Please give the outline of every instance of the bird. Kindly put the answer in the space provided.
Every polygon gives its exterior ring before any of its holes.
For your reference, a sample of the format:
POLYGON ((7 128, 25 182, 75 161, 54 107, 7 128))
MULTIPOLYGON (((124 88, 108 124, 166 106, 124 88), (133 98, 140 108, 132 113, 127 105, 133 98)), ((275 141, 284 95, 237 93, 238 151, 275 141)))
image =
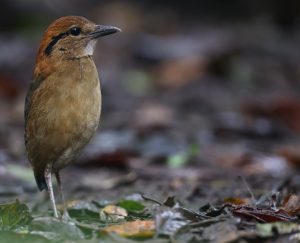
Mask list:
POLYGON ((120 32, 119 28, 107 25, 98 25, 82 16, 65 16, 57 19, 47 28, 41 40, 37 53, 32 78, 26 95, 24 112, 25 124, 25 145, 28 159, 32 168, 38 189, 48 191, 55 218, 59 218, 54 195, 52 181, 52 176, 55 175, 64 209, 63 216, 68 214, 63 194, 60 170, 72 163, 91 139, 97 130, 99 125, 101 109, 101 92, 97 69, 93 60, 93 52, 98 38, 104 36, 120 32))

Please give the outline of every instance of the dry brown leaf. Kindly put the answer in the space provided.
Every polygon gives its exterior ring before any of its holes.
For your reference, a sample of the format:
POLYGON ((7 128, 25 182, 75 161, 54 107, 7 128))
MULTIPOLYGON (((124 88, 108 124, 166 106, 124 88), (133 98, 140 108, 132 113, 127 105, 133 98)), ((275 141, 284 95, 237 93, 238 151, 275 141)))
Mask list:
POLYGON ((287 213, 284 209, 280 209, 276 210, 271 208, 267 209, 261 208, 255 206, 247 205, 240 205, 226 204, 225 206, 231 211, 234 216, 240 217, 248 221, 255 221, 263 223, 268 223, 282 221, 287 221, 285 222, 294 221, 297 217, 293 217, 287 213))
POLYGON ((135 221, 122 223, 122 224, 108 226, 102 229, 101 231, 107 233, 115 233, 123 237, 145 238, 151 237, 154 235, 155 231, 155 224, 153 220, 137 220, 135 221))
POLYGON ((226 203, 228 203, 236 205, 248 205, 250 201, 248 198, 227 198, 223 201, 226 203))
POLYGON ((289 215, 294 216, 295 216, 299 213, 300 209, 300 197, 296 195, 292 194, 285 198, 283 204, 282 209, 286 211, 289 215))
POLYGON ((283 96, 276 97, 266 102, 249 102, 244 104, 242 109, 249 115, 258 117, 259 116, 263 116, 279 121, 283 124, 287 125, 290 128, 297 132, 300 132, 300 115, 299 111, 300 107, 300 102, 299 98, 287 95, 287 96, 283 95, 283 96))

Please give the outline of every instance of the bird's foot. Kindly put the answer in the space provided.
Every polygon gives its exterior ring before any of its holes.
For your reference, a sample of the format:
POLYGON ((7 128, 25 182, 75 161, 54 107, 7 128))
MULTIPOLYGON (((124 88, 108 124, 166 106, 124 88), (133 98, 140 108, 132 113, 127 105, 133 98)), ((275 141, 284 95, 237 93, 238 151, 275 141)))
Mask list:
POLYGON ((61 218, 62 221, 69 223, 75 223, 75 220, 71 218, 67 210, 64 210, 64 211, 60 218, 61 218))

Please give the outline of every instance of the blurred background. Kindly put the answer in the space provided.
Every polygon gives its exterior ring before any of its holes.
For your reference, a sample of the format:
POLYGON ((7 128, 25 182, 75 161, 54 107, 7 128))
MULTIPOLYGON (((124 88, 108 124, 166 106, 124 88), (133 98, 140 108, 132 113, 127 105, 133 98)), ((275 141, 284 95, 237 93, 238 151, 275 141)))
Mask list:
POLYGON ((1 0, 0 13, 0 203, 17 197, 34 204, 45 199, 37 192, 35 182, 26 157, 23 135, 23 115, 24 99, 31 77, 38 45, 45 29, 56 18, 67 15, 80 15, 100 24, 110 24, 121 28, 123 32, 100 40, 95 51, 94 58, 99 71, 103 96, 103 112, 99 131, 75 164, 64 170, 62 175, 68 198, 97 198, 104 199, 135 192, 161 197, 174 194, 189 202, 204 198, 217 201, 228 195, 242 195, 247 190, 241 187, 237 179, 239 175, 245 176, 253 188, 273 189, 274 185, 288 179, 297 187, 300 183, 297 170, 300 166, 300 18, 300 2, 295 0, 277 1, 272 0, 250 1, 245 0, 211 1, 131 1, 27 0, 1 0))

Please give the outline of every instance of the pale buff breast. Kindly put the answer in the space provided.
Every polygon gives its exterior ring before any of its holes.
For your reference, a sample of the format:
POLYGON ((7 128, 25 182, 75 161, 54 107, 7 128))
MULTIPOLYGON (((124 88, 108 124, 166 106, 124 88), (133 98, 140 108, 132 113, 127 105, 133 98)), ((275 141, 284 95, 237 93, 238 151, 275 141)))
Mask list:
MULTIPOLYGON (((80 74, 80 80, 79 84, 71 84, 70 90, 73 90, 69 95, 70 101, 64 103, 66 107, 64 110, 68 110, 68 115, 62 120, 66 122, 66 127, 73 127, 73 135, 68 147, 63 152, 63 153, 54 164, 53 169, 55 171, 66 166, 68 164, 79 154, 82 149, 90 140, 98 128, 101 109, 101 98, 100 85, 96 68, 94 63, 91 58, 79 58, 80 74)), ((66 89, 68 89, 68 85, 66 84, 66 89)))
POLYGON ((62 69, 55 73, 55 75, 49 78, 48 82, 43 82, 39 90, 33 100, 31 117, 35 119, 31 123, 31 137, 28 142, 28 147, 29 157, 33 166, 37 166, 37 163, 53 163, 53 172, 57 171, 73 161, 75 157, 79 154, 83 147, 88 143, 98 127, 100 117, 101 105, 101 96, 100 87, 97 70, 93 61, 90 57, 73 60, 69 70, 62 69), (38 105, 33 103, 39 102, 44 101, 38 105))

